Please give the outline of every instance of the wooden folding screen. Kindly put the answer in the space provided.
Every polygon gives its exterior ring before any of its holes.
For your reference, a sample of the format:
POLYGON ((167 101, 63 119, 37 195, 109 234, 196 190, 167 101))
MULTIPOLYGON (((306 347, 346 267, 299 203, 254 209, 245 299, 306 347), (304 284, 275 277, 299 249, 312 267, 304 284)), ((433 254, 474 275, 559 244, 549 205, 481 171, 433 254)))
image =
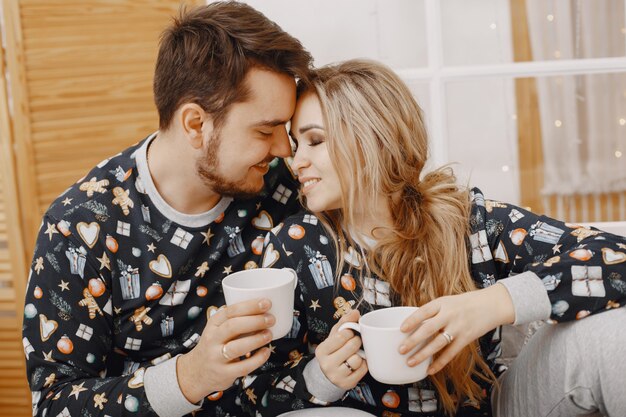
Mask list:
MULTIPOLYGON (((2 0, 4 44, 7 48, 1 52, 0 112, 0 350, 0 417, 30 416, 30 395, 26 385, 23 350, 20 336, 24 289, 32 251, 41 216, 50 202, 68 186, 79 179, 95 164, 154 131, 158 126, 152 98, 152 76, 160 32, 178 12, 180 1, 168 0, 2 0)), ((187 4, 204 2, 185 0, 187 4)))

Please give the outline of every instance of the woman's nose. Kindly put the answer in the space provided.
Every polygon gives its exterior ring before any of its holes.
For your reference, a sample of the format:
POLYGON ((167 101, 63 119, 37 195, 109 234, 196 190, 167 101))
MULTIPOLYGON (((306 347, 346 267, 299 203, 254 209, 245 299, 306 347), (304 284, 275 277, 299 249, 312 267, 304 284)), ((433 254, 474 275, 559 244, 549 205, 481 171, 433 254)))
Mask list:
POLYGON ((308 158, 304 155, 304 152, 300 149, 302 148, 298 148, 295 153, 292 165, 292 170, 297 173, 299 174, 299 170, 303 169, 309 166, 310 166, 310 162, 308 158))

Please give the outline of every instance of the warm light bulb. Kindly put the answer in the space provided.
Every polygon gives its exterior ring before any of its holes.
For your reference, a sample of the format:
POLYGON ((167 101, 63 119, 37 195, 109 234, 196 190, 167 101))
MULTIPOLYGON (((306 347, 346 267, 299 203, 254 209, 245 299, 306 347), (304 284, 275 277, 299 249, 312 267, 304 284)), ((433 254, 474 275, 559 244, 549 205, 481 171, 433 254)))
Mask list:
POLYGON ((617 158, 621 158, 622 154, 622 152, 618 150, 616 151, 615 152, 615 157, 617 158))
POLYGON ((557 49, 554 53, 555 58, 560 58, 561 56, 561 52, 558 50, 557 49))
POLYGON ((549 22, 552 22, 554 20, 554 16, 552 14, 548 14, 546 17, 549 22))
POLYGON ((517 120, 517 114, 512 114, 511 116, 512 120, 517 120))
POLYGON ((620 118, 619 120, 619 124, 622 126, 626 125, 626 119, 624 118, 620 118))
POLYGON ((491 29, 494 30, 498 27, 497 26, 496 23, 491 23, 490 26, 491 29))
POLYGON ((509 167, 508 165, 503 165, 501 169, 502 169, 503 172, 508 172, 510 168, 509 167))
POLYGON ((562 121, 557 119, 554 123, 557 128, 562 126, 562 121))

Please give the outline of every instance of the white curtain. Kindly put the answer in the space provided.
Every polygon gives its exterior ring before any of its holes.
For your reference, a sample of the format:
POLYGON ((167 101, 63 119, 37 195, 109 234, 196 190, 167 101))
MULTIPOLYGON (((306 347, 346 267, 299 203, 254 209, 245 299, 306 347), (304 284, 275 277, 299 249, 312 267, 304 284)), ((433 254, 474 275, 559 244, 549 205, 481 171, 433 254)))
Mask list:
MULTIPOLYGON (((575 194, 590 195, 626 191, 626 73, 594 75, 551 77, 542 77, 537 79, 545 173, 543 194, 564 197, 575 194)), ((624 56, 626 52, 625 31, 625 12, 623 0, 527 0, 527 8, 531 46, 534 60, 597 58, 624 56)))

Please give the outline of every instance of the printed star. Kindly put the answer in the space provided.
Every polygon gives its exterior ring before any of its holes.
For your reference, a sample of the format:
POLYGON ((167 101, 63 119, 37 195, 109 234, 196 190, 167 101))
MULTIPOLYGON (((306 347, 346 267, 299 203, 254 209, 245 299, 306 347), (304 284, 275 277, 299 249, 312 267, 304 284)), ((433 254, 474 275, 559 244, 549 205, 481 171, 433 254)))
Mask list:
POLYGON ((72 385, 72 390, 70 394, 68 395, 70 396, 74 395, 77 400, 81 392, 86 391, 87 391, 87 388, 83 387, 83 386, 85 382, 84 381, 79 385, 72 385))
POLYGON ((561 253, 561 250, 562 244, 556 244, 552 247, 553 253, 553 254, 560 253, 561 253))
POLYGON ((48 353, 44 352, 43 351, 44 356, 44 360, 47 361, 51 362, 55 362, 55 361, 52 357, 52 351, 51 349, 48 353))
POLYGON ((70 204, 71 204, 72 198, 65 197, 67 198, 62 201, 62 203, 65 207, 66 206, 70 204))
POLYGON ((49 239, 51 242, 52 238, 52 235, 58 233, 58 230, 57 230, 55 225, 48 222, 47 223, 47 229, 44 233, 49 235, 49 239))
POLYGON ((315 311, 313 312, 315 312, 317 308, 321 308, 321 307, 319 303, 319 299, 315 299, 317 300, 312 300, 311 305, 308 307, 311 308, 315 311))
POLYGON ((268 346, 269 349, 271 354, 274 354, 275 353, 275 349, 276 347, 270 343, 268 346))
POLYGON ((94 407, 103 410, 104 406, 104 403, 108 402, 108 399, 105 398, 105 394, 104 392, 100 394, 96 394, 93 399, 94 399, 94 407))
POLYGON ((100 270, 106 268, 109 270, 111 270, 110 263, 110 261, 105 251, 103 254, 101 258, 96 257, 100 263, 100 270))
POLYGON ((34 269, 38 276, 43 269, 44 271, 43 258, 44 257, 39 257, 38 259, 37 257, 36 263, 34 269))
POLYGON ((223 273, 227 275, 230 275, 228 274, 232 273, 232 265, 227 266, 229 267, 224 267, 224 269, 223 273))
POLYGON ((205 274, 209 269, 208 264, 209 263, 205 261, 197 268, 197 272, 195 274, 196 277, 201 277, 203 278, 205 274))
POLYGON ((154 253, 154 252, 156 248, 156 247, 153 243, 149 243, 151 244, 147 245, 147 250, 150 252, 154 253))
POLYGON ((118 307, 114 307, 114 311, 116 315, 119 315, 121 313, 122 309, 118 307))
POLYGON ((292 251, 288 251, 285 247, 283 242, 282 246, 283 250, 287 256, 291 256, 293 252, 292 251))
POLYGON ((618 243, 617 242, 617 246, 622 249, 626 249, 626 244, 618 243))
POLYGON ((201 232, 201 233, 204 237, 204 239, 202 243, 207 243, 207 246, 210 246, 210 240, 214 235, 211 231, 210 227, 207 231, 208 232, 201 232))
POLYGON ((256 404, 256 401, 257 397, 254 393, 254 389, 249 388, 246 390, 246 394, 249 400, 254 404, 256 404))
POLYGON ((52 386, 56 380, 56 376, 55 373, 53 373, 46 377, 45 382, 43 386, 44 387, 52 386))
POLYGON ((69 283, 62 280, 61 279, 61 284, 57 285, 61 288, 62 293, 65 290, 69 290, 69 283))
POLYGON ((256 210, 258 211, 261 207, 261 202, 260 202, 256 204, 256 210))

